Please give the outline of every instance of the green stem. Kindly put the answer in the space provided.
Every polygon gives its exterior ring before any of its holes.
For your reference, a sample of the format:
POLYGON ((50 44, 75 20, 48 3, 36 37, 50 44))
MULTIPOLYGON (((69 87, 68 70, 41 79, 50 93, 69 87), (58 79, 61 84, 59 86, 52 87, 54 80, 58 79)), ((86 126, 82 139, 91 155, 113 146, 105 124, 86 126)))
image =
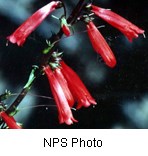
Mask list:
POLYGON ((28 80, 26 84, 23 88, 21 92, 12 104, 7 108, 6 113, 9 114, 13 113, 13 111, 15 115, 15 113, 17 108, 20 103, 24 98, 28 92, 30 90, 33 83, 36 77, 35 74, 36 70, 38 67, 37 66, 33 66, 33 68, 31 72, 28 80))

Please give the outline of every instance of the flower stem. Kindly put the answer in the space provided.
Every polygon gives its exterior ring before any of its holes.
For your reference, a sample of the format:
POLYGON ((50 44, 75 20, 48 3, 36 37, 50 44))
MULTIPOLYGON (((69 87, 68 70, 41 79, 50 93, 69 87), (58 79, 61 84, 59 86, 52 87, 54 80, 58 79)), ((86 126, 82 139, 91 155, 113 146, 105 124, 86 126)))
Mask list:
POLYGON ((30 90, 27 88, 23 88, 21 92, 15 100, 8 108, 6 111, 7 114, 9 114, 15 111, 17 107, 24 98, 28 92, 30 90))
MULTIPOLYGON (((79 1, 76 6, 71 13, 67 20, 67 23, 73 25, 76 21, 78 17, 82 10, 85 3, 85 0, 79 0, 79 1)), ((55 46, 51 47, 50 52, 45 55, 44 54, 41 60, 41 67, 46 65, 47 64, 50 57, 54 51, 54 48, 57 43, 58 43, 57 40, 59 40, 62 36, 63 34, 62 27, 57 34, 51 37, 53 38, 52 43, 54 43, 54 45, 55 46)))
POLYGON ((31 72, 28 80, 26 84, 23 88, 21 92, 12 104, 7 108, 6 113, 8 114, 12 114, 10 113, 16 112, 17 107, 26 95, 31 88, 32 85, 37 75, 36 73, 35 73, 38 68, 37 66, 33 66, 33 68, 31 72))
POLYGON ((82 10, 85 2, 85 0, 79 0, 78 4, 76 6, 67 20, 68 24, 72 24, 70 25, 74 24, 74 23, 77 19, 77 18, 82 10))

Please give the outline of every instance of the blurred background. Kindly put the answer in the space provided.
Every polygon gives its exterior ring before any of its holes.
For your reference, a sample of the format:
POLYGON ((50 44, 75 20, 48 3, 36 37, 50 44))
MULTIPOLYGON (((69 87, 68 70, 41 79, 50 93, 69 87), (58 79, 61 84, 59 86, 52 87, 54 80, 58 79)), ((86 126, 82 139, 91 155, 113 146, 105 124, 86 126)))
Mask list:
MULTIPOLYGON (((96 99, 97 103, 96 107, 83 108, 79 110, 73 111, 74 116, 79 122, 70 126, 59 124, 57 110, 49 87, 47 78, 43 76, 36 80, 31 90, 19 106, 20 111, 15 117, 17 121, 23 123, 23 128, 30 129, 41 129, 64 128, 79 128, 83 129, 90 128, 98 129, 127 128, 148 128, 148 56, 148 42, 147 33, 148 21, 147 17, 148 13, 147 7, 147 2, 143 0, 139 1, 130 0, 126 1, 122 0, 94 0, 94 4, 104 8, 108 8, 124 17, 141 28, 145 30, 146 39, 141 35, 131 43, 117 30, 97 17, 94 21, 97 26, 105 25, 105 27, 99 29, 100 30, 116 56, 117 64, 115 68, 111 69, 105 65, 99 56, 94 51, 89 41, 84 23, 79 23, 73 26, 74 34, 70 37, 67 38, 63 37, 58 44, 57 49, 64 52, 63 58, 68 65, 74 69, 81 78, 94 98, 96 99)), ((9 105, 15 99, 17 94, 21 91, 28 78, 32 65, 38 64, 40 60, 42 50, 45 48, 46 44, 45 40, 49 38, 54 33, 58 32, 59 28, 60 28, 59 21, 49 16, 29 37, 23 47, 19 47, 16 45, 10 43, 6 47, 6 37, 12 33, 21 23, 37 10, 51 1, 49 0, 0 0, 0 94, 4 93, 6 89, 11 91, 14 95, 5 102, 9 105)), ((79 0, 63 0, 67 8, 67 14, 69 15, 79 0)), ((59 17, 64 10, 60 9, 52 14, 59 17)))

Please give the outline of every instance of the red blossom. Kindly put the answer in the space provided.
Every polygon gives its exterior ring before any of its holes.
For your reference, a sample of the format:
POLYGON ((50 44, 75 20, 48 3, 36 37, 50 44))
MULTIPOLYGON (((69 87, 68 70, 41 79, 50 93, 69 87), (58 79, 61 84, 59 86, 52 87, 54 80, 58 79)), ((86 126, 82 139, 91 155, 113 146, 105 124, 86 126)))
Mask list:
POLYGON ((0 112, 0 116, 10 129, 20 129, 22 128, 18 125, 17 124, 14 118, 13 117, 8 115, 4 112, 0 112))
POLYGON ((63 83, 61 79, 61 81, 58 81, 52 70, 51 70, 49 66, 45 66, 47 67, 44 67, 45 74, 46 74, 49 81, 50 86, 52 91, 53 97, 54 95, 55 102, 56 102, 59 114, 59 122, 62 123, 67 123, 65 124, 70 125, 74 123, 72 122, 77 122, 77 120, 75 120, 72 114, 70 107, 68 103, 67 97, 65 96, 65 92, 62 87, 65 83, 65 81, 64 84, 59 84, 62 83, 63 83))
POLYGON ((58 8, 59 2, 60 1, 55 2, 57 1, 53 1, 41 8, 37 11, 24 22, 21 26, 17 28, 15 32, 6 38, 12 43, 17 43, 18 46, 22 46, 24 43, 26 39, 38 26, 50 13, 56 9, 57 6, 58 8))
POLYGON ((67 100, 70 107, 71 107, 74 105, 74 101, 75 102, 73 97, 68 87, 68 86, 67 82, 62 73, 60 68, 56 68, 54 71, 54 74, 61 86, 63 90, 65 96, 67 100))
POLYGON ((71 32, 70 31, 69 26, 65 17, 62 17, 61 20, 61 27, 63 32, 67 37, 70 36, 71 32))
POLYGON ((87 89, 81 80, 78 76, 69 66, 64 63, 64 61, 59 62, 61 63, 61 70, 68 84, 68 86, 75 100, 78 102, 77 109, 81 108, 82 106, 87 107, 91 105, 92 104, 96 105, 96 102, 93 97, 92 97, 87 89))
POLYGON ((119 15, 115 13, 110 10, 102 8, 92 5, 91 4, 92 9, 91 11, 98 16, 113 26, 118 29, 127 37, 130 42, 131 42, 133 38, 137 38, 138 36, 138 34, 143 34, 144 32, 145 31, 141 29, 124 18, 119 15))
POLYGON ((62 29, 64 33, 67 37, 70 36, 71 33, 69 27, 65 25, 62 25, 62 29))
POLYGON ((90 21, 87 25, 88 34, 93 47, 95 51, 101 55, 106 64, 110 67, 114 67, 116 64, 116 59, 112 51, 107 43, 99 31, 96 27, 93 22, 90 21))

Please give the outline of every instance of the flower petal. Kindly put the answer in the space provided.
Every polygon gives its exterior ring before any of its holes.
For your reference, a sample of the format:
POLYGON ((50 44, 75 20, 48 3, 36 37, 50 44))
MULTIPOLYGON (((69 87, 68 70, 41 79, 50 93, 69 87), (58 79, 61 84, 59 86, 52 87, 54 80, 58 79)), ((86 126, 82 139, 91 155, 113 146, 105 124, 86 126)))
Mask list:
POLYGON ((70 36, 71 33, 69 27, 65 25, 64 26, 63 24, 62 29, 64 33, 67 37, 70 36))
POLYGON ((18 125, 17 124, 14 118, 13 117, 8 115, 4 112, 0 112, 0 116, 4 121, 10 129, 20 129, 22 128, 18 125))
POLYGON ((54 74, 56 78, 60 84, 63 90, 65 96, 67 100, 70 107, 72 107, 74 104, 74 99, 68 87, 68 86, 67 82, 62 73, 60 68, 56 68, 54 71, 54 74))
POLYGON ((90 21, 87 25, 88 34, 93 47, 95 51, 101 55, 106 64, 110 67, 114 67, 116 64, 116 59, 112 51, 107 43, 99 31, 96 27, 93 22, 90 21))
POLYGON ((61 70, 66 80, 67 80, 68 86, 73 96, 78 103, 77 108, 81 108, 82 106, 87 107, 91 105, 91 104, 96 105, 96 102, 93 97, 92 97, 87 89, 76 73, 67 65, 64 62, 64 61, 59 62, 61 63, 61 70))
POLYGON ((17 46, 22 46, 24 43, 26 39, 30 34, 31 33, 35 30, 38 26, 51 12, 55 10, 55 9, 58 5, 59 4, 58 0, 57 2, 55 1, 53 1, 41 8, 37 11, 24 22, 21 26, 17 28, 15 32, 11 35, 7 37, 8 40, 13 43, 17 43, 19 45, 17 46))
POLYGON ((92 10, 92 12, 110 24, 121 31, 128 39, 131 42, 133 38, 137 38, 138 36, 138 34, 143 34, 144 32, 145 31, 141 29, 124 18, 110 10, 102 8, 92 5, 91 4, 92 10))
POLYGON ((58 108, 59 116, 59 122, 61 123, 65 123, 69 125, 74 123, 72 122, 77 122, 77 120, 75 120, 73 116, 70 108, 68 104, 68 102, 64 94, 64 92, 60 84, 53 73, 53 71, 49 68, 51 67, 47 66, 45 67, 44 68, 45 74, 46 74, 49 81, 49 82, 52 92, 53 95, 58 108))

